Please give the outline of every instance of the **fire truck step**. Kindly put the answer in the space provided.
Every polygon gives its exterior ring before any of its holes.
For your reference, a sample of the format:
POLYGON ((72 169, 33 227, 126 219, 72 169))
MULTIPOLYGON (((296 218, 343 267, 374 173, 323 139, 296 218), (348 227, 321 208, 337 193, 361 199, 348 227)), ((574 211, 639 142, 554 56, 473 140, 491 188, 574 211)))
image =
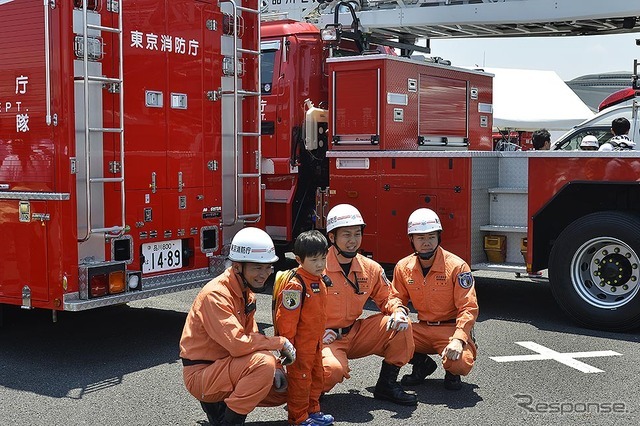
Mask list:
POLYGON ((260 11, 255 9, 248 8, 240 6, 236 6, 236 9, 240 11, 256 14, 259 14, 260 11))
MULTIPOLYGON (((110 83, 116 83, 120 84, 123 80, 116 78, 112 78, 100 76, 93 75, 89 75, 88 77, 87 75, 87 80, 91 82, 110 83)), ((75 82, 81 82, 85 81, 83 76, 78 76, 80 77, 74 77, 75 82)))
POLYGON ((95 132, 114 133, 118 133, 123 132, 123 129, 121 128, 89 128, 89 131, 91 132, 95 132))
POLYGON ((123 181, 124 180, 122 177, 118 178, 105 178, 102 177, 98 178, 91 178, 89 179, 91 183, 119 183, 123 181))
POLYGON ((112 226, 114 227, 97 228, 93 228, 90 230, 94 233, 107 233, 120 232, 124 230, 124 227, 120 226, 112 226))
POLYGON ((506 272, 521 273, 526 273, 526 267, 524 264, 508 263, 498 263, 500 264, 486 262, 488 263, 477 263, 471 265, 471 269, 475 271, 477 270, 488 271, 506 272))
POLYGON ((527 233, 527 226, 501 225, 483 225, 478 228, 482 231, 502 232, 527 233))
POLYGON ((238 219, 242 220, 253 219, 259 218, 261 216, 258 214, 247 214, 243 215, 238 215, 238 219))
POLYGON ((262 52, 259 51, 247 49, 239 48, 236 50, 241 53, 249 54, 257 56, 258 55, 262 52))
POLYGON ((238 95, 245 96, 256 96, 261 95, 261 92, 256 91, 252 91, 238 90, 237 92, 231 91, 223 91, 221 92, 221 96, 233 96, 237 93, 238 95))
POLYGON ((87 24, 87 28, 89 29, 107 32, 119 34, 122 31, 118 28, 110 27, 100 25, 92 24, 87 24))

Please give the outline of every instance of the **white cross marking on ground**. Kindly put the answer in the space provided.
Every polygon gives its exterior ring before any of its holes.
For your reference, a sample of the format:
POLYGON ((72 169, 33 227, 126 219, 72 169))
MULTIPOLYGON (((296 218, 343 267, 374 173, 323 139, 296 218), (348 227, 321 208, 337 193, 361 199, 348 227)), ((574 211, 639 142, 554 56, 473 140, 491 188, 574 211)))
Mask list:
POLYGON ((560 353, 533 342, 529 341, 524 342, 514 342, 517 344, 538 353, 538 354, 491 357, 489 358, 497 362, 525 361, 542 360, 554 360, 568 366, 576 369, 584 373, 598 373, 604 371, 577 360, 575 358, 601 357, 610 356, 621 356, 622 354, 612 351, 598 351, 582 352, 560 353))

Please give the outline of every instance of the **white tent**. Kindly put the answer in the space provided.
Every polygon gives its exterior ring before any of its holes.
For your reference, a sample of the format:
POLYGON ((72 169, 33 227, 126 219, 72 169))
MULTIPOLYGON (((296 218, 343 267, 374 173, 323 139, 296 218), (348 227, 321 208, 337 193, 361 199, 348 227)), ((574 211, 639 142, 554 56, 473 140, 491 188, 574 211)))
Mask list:
POLYGON ((529 131, 545 128, 551 131, 565 131, 594 115, 590 109, 565 83, 554 71, 527 70, 496 68, 483 68, 486 72, 494 74, 493 87, 493 123, 494 129, 505 129, 529 131))

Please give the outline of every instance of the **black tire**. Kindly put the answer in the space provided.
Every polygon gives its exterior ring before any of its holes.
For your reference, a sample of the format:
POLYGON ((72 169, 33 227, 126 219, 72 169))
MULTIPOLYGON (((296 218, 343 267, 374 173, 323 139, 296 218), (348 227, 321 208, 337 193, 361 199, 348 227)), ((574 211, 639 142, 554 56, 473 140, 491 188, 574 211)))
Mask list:
POLYGON ((559 305, 577 322, 585 327, 613 331, 624 331, 640 327, 640 217, 629 213, 607 211, 590 214, 574 221, 559 235, 551 251, 549 265, 549 275, 552 292, 559 305))

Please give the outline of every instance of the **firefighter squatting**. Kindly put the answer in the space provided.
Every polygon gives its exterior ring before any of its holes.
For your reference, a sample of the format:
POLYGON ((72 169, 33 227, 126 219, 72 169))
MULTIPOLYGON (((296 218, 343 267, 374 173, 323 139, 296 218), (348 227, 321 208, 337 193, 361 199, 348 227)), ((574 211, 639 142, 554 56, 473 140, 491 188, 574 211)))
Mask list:
POLYGON ((417 395, 404 390, 403 386, 419 387, 438 365, 428 354, 438 354, 445 370, 444 389, 456 391, 462 388, 460 376, 471 372, 477 352, 473 334, 478 308, 473 279, 468 265, 461 259, 441 247, 443 229, 437 214, 425 207, 414 211, 409 218, 406 231, 412 252, 396 264, 393 281, 389 282, 379 264, 359 253, 365 223, 359 211, 353 205, 341 204, 331 209, 327 217, 327 236, 332 245, 328 249, 325 237, 317 231, 303 232, 296 240, 293 250, 300 267, 293 271, 278 275, 274 288, 274 338, 259 334, 255 318, 255 293, 263 291, 273 263, 279 259, 271 250, 273 242, 265 232, 256 228, 245 228, 234 237, 229 258, 232 264, 224 273, 207 284, 199 293, 187 317, 180 345, 186 388, 200 403, 212 425, 241 425, 256 406, 288 405, 290 425, 331 425, 335 418, 320 411, 320 395, 351 376, 348 360, 373 355, 383 358, 373 397, 403 405, 417 405, 417 395), (379 309, 379 313, 363 318, 364 304, 371 299, 379 309), (400 367, 412 363, 412 370, 398 382, 400 367), (409 320, 409 300, 417 312, 418 322, 409 320), (279 358, 269 351, 279 351, 279 358))
MULTIPOLYGON (((322 387, 325 392, 350 375, 349 359, 375 354, 383 358, 374 397, 410 405, 417 399, 402 387, 418 385, 436 368, 428 354, 442 355, 447 388, 455 389, 472 367, 476 351, 471 330, 477 314, 471 270, 504 270, 520 274, 549 268, 551 292, 570 318, 588 327, 620 331, 640 326, 640 165, 637 152, 496 152, 492 140, 493 99, 492 74, 397 56, 392 48, 367 44, 362 31, 341 31, 337 23, 323 32, 310 23, 287 20, 260 22, 260 2, 171 1, 143 0, 134 3, 99 0, 43 3, 35 0, 0 1, 0 218, 4 244, 0 244, 0 304, 51 310, 54 322, 58 311, 81 311, 206 285, 194 303, 181 344, 186 386, 216 420, 216 412, 236 424, 257 405, 284 402, 284 377, 281 365, 292 362, 296 347, 286 338, 259 335, 254 319, 255 292, 262 289, 278 256, 294 248, 296 237, 311 229, 324 230, 330 243, 325 274, 333 283, 326 293, 326 323, 322 325, 322 387), (371 298, 381 313, 360 319, 364 303, 371 298), (400 259, 390 285, 378 263, 393 265, 400 259), (410 361, 414 370, 398 382, 399 368, 410 361), (407 320, 409 300, 417 311, 418 324, 407 320), (270 354, 280 349, 283 362, 270 354)), ((456 10, 468 10, 477 27, 475 8, 513 6, 509 0, 455 5, 456 10)), ((575 8, 554 7, 550 12, 562 26, 575 21, 575 8)), ((307 297, 324 293, 320 279, 303 277, 307 297)), ((634 112, 628 138, 638 138, 638 114, 634 112)), ((332 418, 310 411, 311 422, 323 424, 332 418)), ((299 300, 291 287, 285 299, 293 309, 299 300)), ((632 7, 633 2, 609 1, 607 8, 632 7)), ((411 16, 433 12, 415 2, 411 16)), ((314 307, 300 292, 300 310, 314 307)), ((389 29, 397 24, 397 12, 390 11, 389 29)), ((605 25, 613 31, 625 31, 612 20, 605 25)))

